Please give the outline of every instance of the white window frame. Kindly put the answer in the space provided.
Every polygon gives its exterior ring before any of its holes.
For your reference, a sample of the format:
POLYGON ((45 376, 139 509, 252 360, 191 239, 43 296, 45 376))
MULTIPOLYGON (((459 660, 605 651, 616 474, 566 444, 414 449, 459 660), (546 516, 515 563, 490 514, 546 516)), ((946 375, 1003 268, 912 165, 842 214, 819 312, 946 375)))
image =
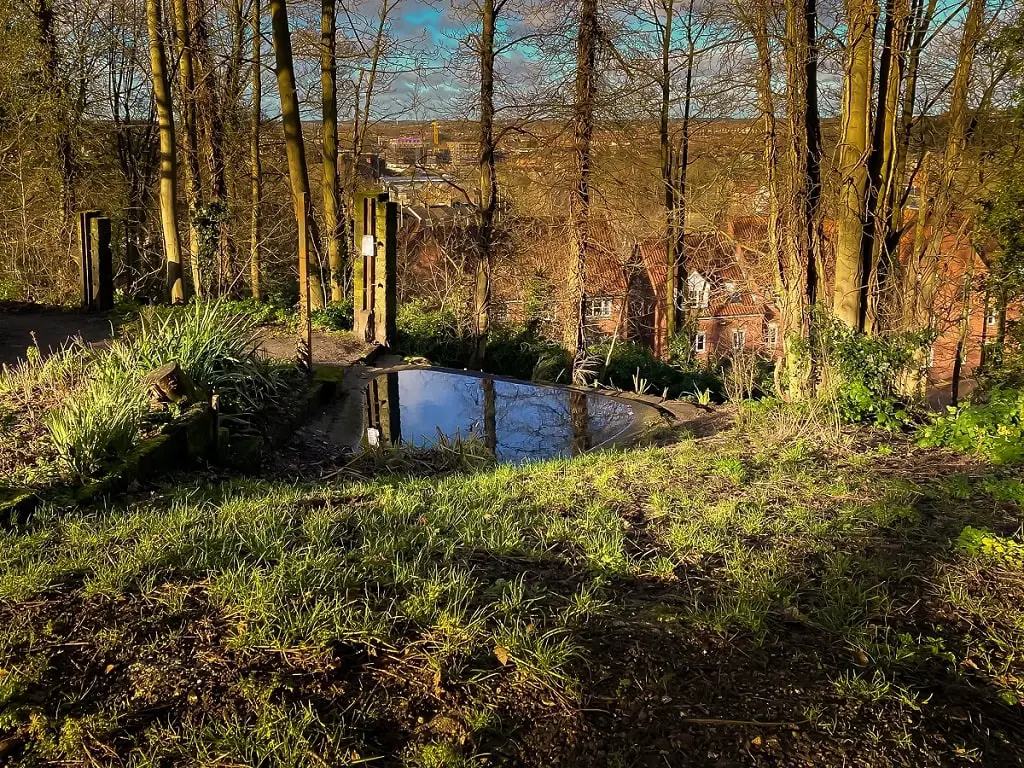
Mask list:
POLYGON ((613 299, 609 297, 597 297, 587 299, 587 312, 586 314, 588 319, 611 319, 613 312, 613 299))
POLYGON ((777 348, 778 342, 778 323, 768 323, 766 327, 765 340, 765 346, 771 349, 777 348))
POLYGON ((687 287, 685 303, 686 307, 694 309, 705 309, 709 306, 710 300, 710 284, 703 276, 696 272, 689 274, 687 281, 687 287))
POLYGON ((733 328, 733 351, 741 351, 745 349, 746 345, 746 328, 733 328))
POLYGON ((704 353, 707 349, 707 335, 705 331, 698 331, 694 333, 693 342, 693 349, 695 353, 700 354, 704 353))
POLYGON ((989 327, 993 327, 998 325, 999 312, 998 308, 991 308, 986 316, 986 325, 989 327))

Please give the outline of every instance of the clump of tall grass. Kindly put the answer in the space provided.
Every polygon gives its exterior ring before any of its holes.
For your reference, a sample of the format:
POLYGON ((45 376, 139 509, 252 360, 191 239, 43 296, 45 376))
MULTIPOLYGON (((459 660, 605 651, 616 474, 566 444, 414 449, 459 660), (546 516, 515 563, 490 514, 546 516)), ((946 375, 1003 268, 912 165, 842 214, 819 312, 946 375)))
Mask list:
POLYGON ((74 393, 62 406, 51 411, 44 420, 60 461, 72 473, 79 476, 87 476, 99 469, 104 460, 127 453, 135 442, 142 428, 148 407, 147 395, 138 378, 127 372, 106 367, 90 385, 74 393))
MULTIPOLYGON (((285 373, 258 355, 255 324, 251 317, 234 315, 221 303, 195 303, 183 308, 145 310, 136 326, 102 353, 90 353, 85 368, 78 370, 70 351, 41 362, 37 361, 34 376, 41 381, 63 381, 69 387, 65 398, 48 411, 43 420, 63 469, 80 478, 95 473, 108 459, 128 452, 143 430, 149 413, 147 392, 143 380, 145 374, 167 363, 176 362, 200 388, 220 394, 222 406, 228 413, 247 414, 258 411, 269 400, 273 400, 283 387, 285 373)), ((10 378, 9 386, 20 386, 18 376, 27 380, 28 370, 10 378)))
POLYGON ((234 412, 255 412, 283 386, 283 371, 258 354, 257 322, 251 316, 232 313, 230 306, 219 302, 209 303, 196 302, 185 307, 168 310, 152 308, 142 313, 131 335, 117 340, 109 350, 110 363, 140 376, 169 362, 176 362, 195 383, 212 392, 220 392, 223 406, 234 412))

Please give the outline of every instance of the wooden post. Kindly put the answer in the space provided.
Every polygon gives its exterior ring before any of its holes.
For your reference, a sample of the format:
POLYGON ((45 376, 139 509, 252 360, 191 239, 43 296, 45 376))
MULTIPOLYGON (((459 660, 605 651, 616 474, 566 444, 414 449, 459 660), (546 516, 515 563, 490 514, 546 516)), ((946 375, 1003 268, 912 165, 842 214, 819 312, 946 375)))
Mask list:
POLYGON ((308 251, 309 247, 309 194, 303 191, 297 211, 298 215, 298 270, 300 315, 297 345, 297 368, 308 376, 312 376, 312 335, 310 305, 310 283, 308 251))
POLYGON ((94 310, 94 278, 93 273, 94 263, 93 259, 92 220, 100 214, 97 210, 79 212, 79 244, 82 309, 86 311, 94 310))
POLYGON ((382 346, 389 347, 394 343, 396 334, 397 273, 397 227, 398 207, 397 203, 388 201, 388 195, 379 195, 376 207, 377 220, 376 225, 376 248, 374 278, 374 341, 382 346))
POLYGON ((97 214, 90 219, 89 229, 92 294, 91 293, 92 309, 102 312, 111 311, 114 306, 114 290, 111 239, 111 222, 109 218, 97 214))
POLYGON ((372 309, 372 288, 368 289, 368 258, 365 254, 365 238, 371 235, 375 215, 373 211, 374 195, 358 194, 355 200, 355 224, 354 229, 356 254, 353 266, 353 332, 361 339, 368 341, 370 329, 370 313, 372 309))

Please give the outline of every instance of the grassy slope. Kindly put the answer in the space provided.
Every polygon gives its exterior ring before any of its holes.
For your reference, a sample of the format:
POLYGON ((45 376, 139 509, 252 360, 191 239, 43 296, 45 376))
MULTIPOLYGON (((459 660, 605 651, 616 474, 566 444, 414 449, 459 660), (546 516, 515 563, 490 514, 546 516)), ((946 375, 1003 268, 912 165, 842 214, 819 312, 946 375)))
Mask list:
POLYGON ((968 523, 1012 536, 1020 524, 1024 487, 1016 478, 943 454, 896 446, 838 448, 797 420, 773 419, 713 440, 510 468, 484 469, 441 478, 389 477, 324 485, 247 482, 196 488, 181 484, 131 506, 37 519, 31 529, 0 536, 0 704, 0 753, 15 764, 248 765, 331 765, 374 757, 376 765, 560 764, 569 765, 847 765, 1012 764, 1021 759, 1024 631, 1024 560, 1013 546, 969 555, 954 543, 968 523))

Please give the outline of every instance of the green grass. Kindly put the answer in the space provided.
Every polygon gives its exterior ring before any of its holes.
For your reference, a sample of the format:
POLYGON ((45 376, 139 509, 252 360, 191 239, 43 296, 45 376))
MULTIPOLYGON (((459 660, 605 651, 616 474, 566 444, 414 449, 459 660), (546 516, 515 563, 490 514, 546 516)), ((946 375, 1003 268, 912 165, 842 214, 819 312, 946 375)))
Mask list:
POLYGON ((883 462, 805 421, 761 414, 759 422, 713 440, 420 477, 392 473, 324 484, 248 481, 165 486, 151 499, 72 513, 54 509, 38 514, 28 527, 0 534, 0 736, 17 740, 19 765, 58 761, 128 765, 341 765, 365 760, 416 766, 642 763, 662 750, 725 755, 740 763, 796 755, 817 764, 841 764, 852 757, 871 765, 947 763, 972 755, 1001 765, 1017 754, 1024 691, 1024 565, 1019 561, 1020 479, 981 465, 956 481, 942 469, 947 456, 900 444, 883 462), (984 728, 958 715, 965 708, 984 713, 984 728))

